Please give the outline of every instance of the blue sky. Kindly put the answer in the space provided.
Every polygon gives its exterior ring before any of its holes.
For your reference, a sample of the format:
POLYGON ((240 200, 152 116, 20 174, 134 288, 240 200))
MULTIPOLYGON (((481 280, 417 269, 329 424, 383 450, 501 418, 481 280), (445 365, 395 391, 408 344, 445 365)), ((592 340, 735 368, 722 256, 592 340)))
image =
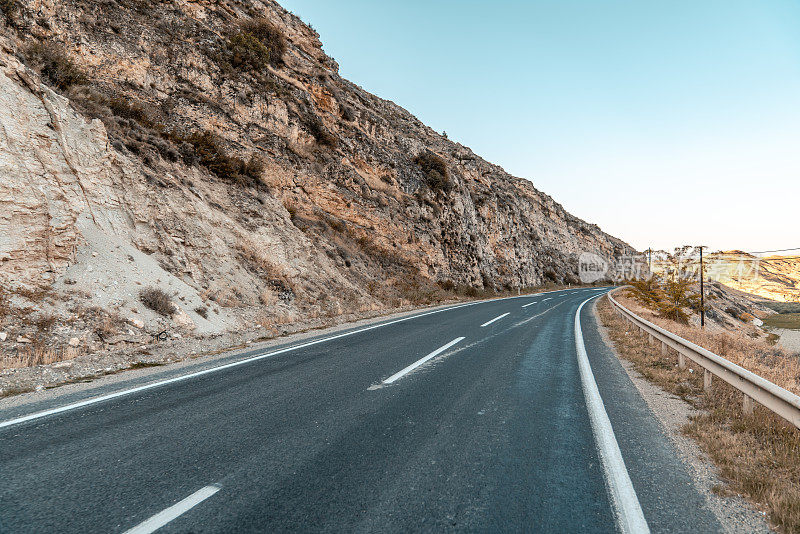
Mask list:
POLYGON ((515 175, 527 178, 574 214, 641 248, 701 244, 721 249, 765 250, 800 246, 800 1, 732 0, 615 1, 611 0, 469 1, 278 0, 320 32, 325 51, 339 62, 342 75, 373 93, 400 104, 429 125, 515 175))

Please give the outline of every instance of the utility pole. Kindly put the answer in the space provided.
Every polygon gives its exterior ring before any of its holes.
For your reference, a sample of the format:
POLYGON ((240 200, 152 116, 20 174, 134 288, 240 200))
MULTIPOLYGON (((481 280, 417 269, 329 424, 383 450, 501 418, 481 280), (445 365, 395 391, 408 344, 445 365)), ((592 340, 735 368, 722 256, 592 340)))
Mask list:
POLYGON ((700 252, 700 289, 701 305, 700 316, 701 324, 701 328, 704 328, 705 319, 704 300, 704 283, 703 254, 703 250, 704 246, 699 246, 700 252))

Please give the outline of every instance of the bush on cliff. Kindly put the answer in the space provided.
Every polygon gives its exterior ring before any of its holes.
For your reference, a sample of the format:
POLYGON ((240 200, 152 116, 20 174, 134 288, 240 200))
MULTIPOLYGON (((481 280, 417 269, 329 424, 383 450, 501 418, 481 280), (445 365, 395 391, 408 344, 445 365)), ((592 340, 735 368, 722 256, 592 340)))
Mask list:
POLYGON ((263 162, 254 155, 248 162, 234 156, 230 156, 225 152, 216 136, 210 132, 206 131, 201 133, 195 133, 185 138, 192 146, 198 162, 220 178, 241 183, 246 182, 248 178, 256 182, 263 172, 263 162))
POLYGON ((0 0, 0 9, 5 19, 8 24, 13 24, 16 15, 19 8, 19 6, 15 0, 0 0))
POLYGON ((281 31, 265 18, 258 18, 241 23, 230 35, 228 44, 231 55, 230 64, 237 69, 250 68, 259 70, 268 65, 276 66, 280 64, 287 49, 287 42, 281 31))
POLYGON ((75 85, 84 85, 87 81, 85 74, 72 62, 63 48, 55 43, 41 43, 37 42, 26 48, 25 55, 30 65, 37 69, 43 77, 58 88, 64 91, 75 85))
POLYGON ((449 190, 451 186, 449 172, 446 162, 442 158, 430 151, 424 151, 417 156, 413 161, 420 166, 425 176, 427 185, 433 190, 438 191, 449 190))

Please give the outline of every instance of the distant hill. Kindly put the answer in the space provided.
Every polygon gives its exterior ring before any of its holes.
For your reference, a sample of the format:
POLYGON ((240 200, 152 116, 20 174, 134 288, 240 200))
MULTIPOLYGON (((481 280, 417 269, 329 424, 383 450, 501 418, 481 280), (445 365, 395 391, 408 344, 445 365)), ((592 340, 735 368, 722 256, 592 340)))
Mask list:
MULTIPOLYGON (((742 292, 779 302, 800 302, 800 255, 789 255, 761 257, 737 250, 706 254, 704 258, 706 279, 710 281, 715 281, 742 292)), ((654 273, 674 272, 675 268, 684 273, 693 272, 698 277, 699 269, 699 255, 693 252, 688 257, 684 256, 679 259, 671 255, 653 258, 651 267, 654 273)))
POLYGON ((800 302, 800 256, 773 256, 760 258, 736 252, 732 253, 714 254, 710 256, 709 275, 715 275, 719 282, 735 289, 748 293, 780 302, 800 302), (743 268, 742 263, 748 264, 743 268))

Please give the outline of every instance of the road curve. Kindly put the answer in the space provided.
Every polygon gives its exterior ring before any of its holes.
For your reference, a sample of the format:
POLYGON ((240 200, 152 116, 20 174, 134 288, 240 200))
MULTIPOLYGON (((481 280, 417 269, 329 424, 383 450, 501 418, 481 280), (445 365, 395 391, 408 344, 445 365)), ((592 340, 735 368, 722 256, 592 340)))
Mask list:
POLYGON ((612 471, 622 469, 632 487, 624 499, 634 499, 645 521, 631 524, 657 532, 722 532, 671 444, 614 355, 603 343, 589 303, 582 307, 577 324, 610 435, 598 429, 582 378, 576 341, 576 313, 581 303, 604 292, 593 287, 462 305, 276 349, 221 369, 177 376, 167 369, 151 380, 155 387, 102 392, 106 399, 72 407, 67 400, 24 413, 0 412, 0 532, 203 532, 344 531, 348 532, 467 531, 609 532, 626 530, 612 471), (600 452, 610 436, 617 447, 619 463, 600 452))

